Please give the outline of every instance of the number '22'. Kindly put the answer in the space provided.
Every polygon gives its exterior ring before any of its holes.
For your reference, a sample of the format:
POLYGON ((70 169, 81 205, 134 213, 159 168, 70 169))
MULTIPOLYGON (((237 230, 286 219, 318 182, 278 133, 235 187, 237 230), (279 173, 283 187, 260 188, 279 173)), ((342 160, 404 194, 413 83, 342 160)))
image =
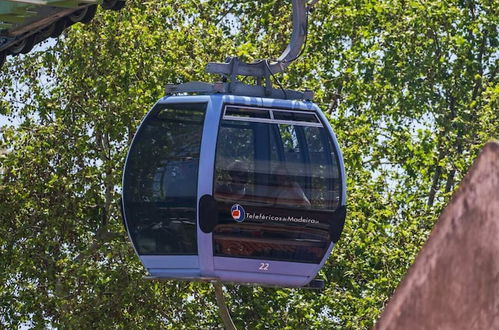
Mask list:
POLYGON ((260 263, 259 271, 260 270, 267 271, 269 268, 269 263, 260 263))

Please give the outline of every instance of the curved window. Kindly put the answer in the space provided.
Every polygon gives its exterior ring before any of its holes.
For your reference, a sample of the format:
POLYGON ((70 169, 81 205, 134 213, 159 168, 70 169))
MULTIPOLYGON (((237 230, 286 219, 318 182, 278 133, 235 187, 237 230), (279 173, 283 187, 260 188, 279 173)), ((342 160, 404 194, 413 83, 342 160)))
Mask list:
MULTIPOLYGON (((340 171, 334 145, 328 131, 320 123, 307 125, 307 122, 288 123, 278 120, 252 121, 253 118, 234 118, 235 107, 229 107, 231 116, 225 116, 220 126, 217 147, 214 196, 217 200, 240 201, 254 205, 271 206, 282 206, 294 208, 304 208, 318 210, 334 210, 339 206, 341 193, 340 171)), ((305 118, 305 114, 295 114, 291 111, 285 118, 305 118)), ((275 117, 282 117, 283 111, 276 111, 275 117)), ((314 113, 305 113, 309 116, 315 117, 314 113)), ((254 115, 255 119, 264 117, 254 115)), ((252 113, 258 112, 255 108, 252 113)))
POLYGON ((124 211, 130 235, 139 254, 146 255, 197 254, 196 221, 197 205, 197 185, 200 148, 206 104, 181 104, 157 105, 149 114, 139 129, 130 149, 124 175, 124 211))
POLYGON ((331 242, 329 229, 334 211, 340 206, 341 194, 341 180, 338 158, 333 141, 328 131, 313 112, 288 111, 227 106, 220 126, 217 145, 214 196, 219 206, 219 222, 214 231, 214 254, 218 256, 230 256, 286 260, 319 263, 331 242))

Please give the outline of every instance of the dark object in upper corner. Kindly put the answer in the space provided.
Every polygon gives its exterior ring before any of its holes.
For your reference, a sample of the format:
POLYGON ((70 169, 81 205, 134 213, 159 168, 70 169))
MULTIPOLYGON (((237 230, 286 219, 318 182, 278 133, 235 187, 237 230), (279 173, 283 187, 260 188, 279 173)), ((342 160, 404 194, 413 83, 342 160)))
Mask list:
MULTIPOLYGON (((0 12, 4 21, 0 22, 0 68, 5 62, 7 55, 15 56, 30 52, 35 45, 44 41, 49 38, 57 38, 68 28, 74 24, 78 23, 82 23, 86 24, 91 22, 97 11, 97 0, 94 4, 87 4, 72 8, 68 8, 52 6, 31 6, 24 4, 9 2, 0 4, 0 12)), ((104 0, 100 7, 107 10, 121 10, 125 5, 127 1, 122 0, 104 0)))

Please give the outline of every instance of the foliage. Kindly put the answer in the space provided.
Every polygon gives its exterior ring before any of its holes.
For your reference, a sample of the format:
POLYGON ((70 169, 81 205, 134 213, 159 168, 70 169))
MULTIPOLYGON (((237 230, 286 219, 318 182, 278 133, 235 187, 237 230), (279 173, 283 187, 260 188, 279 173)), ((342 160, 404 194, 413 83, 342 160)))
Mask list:
MULTIPOLYGON (((0 207, 0 324, 13 329, 24 323, 37 328, 221 328, 211 286, 197 283, 148 282, 123 229, 117 204, 123 161, 131 138, 142 116, 163 93, 164 84, 195 80, 214 81, 202 71, 207 61, 220 61, 232 53, 249 60, 278 56, 288 41, 290 4, 275 0, 247 1, 224 0, 150 1, 130 0, 122 12, 101 12, 89 26, 76 25, 50 49, 19 58, 2 71, 0 112, 22 122, 20 126, 3 128, 1 144, 9 152, 1 156, 0 207)), ((450 0, 421 2, 409 0, 320 1, 311 15, 307 51, 280 79, 286 87, 316 90, 318 103, 328 112, 343 150, 348 177, 348 214, 345 232, 319 276, 327 281, 324 292, 232 286, 227 287, 233 317, 238 327, 254 329, 277 328, 370 328, 425 241, 441 210, 485 142, 499 135, 498 35, 499 5, 496 0, 450 0)))

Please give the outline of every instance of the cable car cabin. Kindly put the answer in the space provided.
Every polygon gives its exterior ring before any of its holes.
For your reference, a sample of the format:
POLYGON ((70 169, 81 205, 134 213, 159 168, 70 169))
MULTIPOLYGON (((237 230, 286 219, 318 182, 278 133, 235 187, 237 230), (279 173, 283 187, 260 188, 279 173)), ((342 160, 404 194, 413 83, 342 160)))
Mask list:
POLYGON ((123 212, 128 233, 141 261, 153 277, 190 280, 201 279, 216 279, 221 281, 295 287, 304 286, 314 278, 324 263, 341 234, 346 212, 345 176, 341 154, 333 132, 325 117, 315 104, 308 102, 214 94, 197 96, 172 96, 161 99, 146 116, 133 139, 126 162, 123 181, 123 212))

